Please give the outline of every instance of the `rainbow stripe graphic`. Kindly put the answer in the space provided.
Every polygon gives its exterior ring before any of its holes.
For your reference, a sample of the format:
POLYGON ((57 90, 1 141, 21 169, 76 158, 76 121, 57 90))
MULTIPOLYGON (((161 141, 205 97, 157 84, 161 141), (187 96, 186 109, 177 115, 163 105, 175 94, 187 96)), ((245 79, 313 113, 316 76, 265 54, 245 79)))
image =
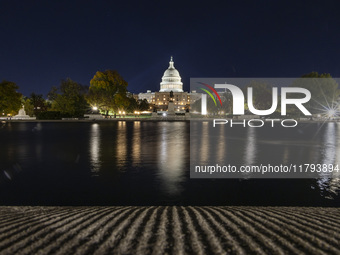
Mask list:
MULTIPOLYGON (((202 85, 203 85, 212 90, 212 91, 217 97, 222 107, 222 102, 220 97, 215 89, 211 86, 207 84, 201 82, 197 82, 202 85)), ((214 97, 211 92, 210 93, 207 89, 203 88, 199 88, 202 90, 206 92, 213 100, 215 104, 216 107, 217 105, 217 103, 214 97)))

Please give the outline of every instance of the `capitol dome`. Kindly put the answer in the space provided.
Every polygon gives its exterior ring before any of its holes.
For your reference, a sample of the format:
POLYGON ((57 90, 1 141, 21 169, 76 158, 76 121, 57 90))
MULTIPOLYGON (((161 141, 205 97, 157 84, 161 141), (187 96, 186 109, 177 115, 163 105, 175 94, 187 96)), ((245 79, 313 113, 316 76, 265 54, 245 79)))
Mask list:
POLYGON ((160 91, 158 92, 172 92, 170 91, 177 92, 183 92, 183 83, 181 82, 181 78, 179 73, 178 70, 175 69, 174 64, 172 56, 169 63, 169 68, 165 71, 163 77, 162 76, 162 81, 160 84, 160 91))

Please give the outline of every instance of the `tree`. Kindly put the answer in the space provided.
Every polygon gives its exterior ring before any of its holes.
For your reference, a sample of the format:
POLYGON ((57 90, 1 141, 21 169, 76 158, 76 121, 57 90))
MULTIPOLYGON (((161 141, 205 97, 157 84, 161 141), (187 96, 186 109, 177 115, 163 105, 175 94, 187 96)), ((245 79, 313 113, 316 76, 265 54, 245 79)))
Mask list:
POLYGON ((80 117, 85 114, 89 107, 86 101, 85 96, 88 90, 87 87, 80 84, 68 78, 62 81, 59 87, 52 87, 51 91, 49 92, 48 97, 52 102, 52 110, 56 111, 60 111, 62 114, 66 114, 73 117, 80 117))
POLYGON ((34 107, 32 103, 30 98, 28 97, 24 97, 23 99, 23 103, 26 114, 32 117, 33 115, 34 117, 34 107))
MULTIPOLYGON (((313 72, 304 75, 300 78, 295 80, 290 86, 293 87, 299 87, 308 89, 311 93, 311 100, 303 105, 312 113, 321 113, 327 111, 327 109, 334 108, 336 107, 338 98, 340 94, 340 90, 338 88, 338 84, 331 76, 331 75, 326 73, 320 74, 317 72, 313 72)), ((287 108, 287 112, 293 114, 300 114, 300 111, 295 107, 288 105, 287 108)), ((300 98, 297 96, 289 95, 290 98, 300 98)))
POLYGON ((144 100, 139 100, 138 102, 139 106, 138 106, 140 111, 146 111, 150 109, 150 105, 146 99, 142 99, 144 100))
MULTIPOLYGON (((218 112, 224 111, 223 110, 219 102, 215 106, 215 103, 211 97, 207 96, 207 111, 209 115, 213 115, 218 114, 218 112)), ((201 107, 202 99, 197 99, 191 106, 191 111, 194 112, 201 112, 201 107)), ((222 101, 222 98, 221 99, 222 101)))
POLYGON ((130 96, 129 98, 128 96, 129 104, 127 108, 127 111, 131 113, 132 113, 139 110, 139 105, 137 100, 132 96, 130 96))
POLYGON ((31 116, 37 116, 39 113, 47 111, 48 105, 48 104, 41 94, 39 94, 31 93, 30 97, 25 97, 24 100, 25 113, 31 116))
POLYGON ((221 97, 222 102, 222 106, 220 107, 220 111, 225 113, 228 114, 232 114, 233 108, 233 97, 231 93, 232 92, 225 92, 221 97))
POLYGON ((132 113, 136 111, 145 111, 150 109, 150 106, 147 100, 145 99, 141 100, 137 100, 132 96, 130 96, 128 97, 129 101, 129 105, 127 109, 127 111, 132 113))
POLYGON ((44 99, 42 94, 39 94, 31 93, 30 98, 31 104, 33 105, 34 111, 35 116, 41 112, 47 111, 47 107, 48 107, 45 99, 44 99))
POLYGON ((0 114, 3 115, 7 115, 9 114, 13 115, 17 114, 19 110, 21 107, 21 102, 22 94, 18 93, 17 91, 19 87, 13 82, 3 80, 0 84, 0 114))
POLYGON ((192 105, 191 103, 190 110, 193 112, 201 112, 201 99, 196 100, 192 105))
MULTIPOLYGON (((271 108, 273 101, 273 88, 270 84, 262 82, 256 81, 252 81, 243 89, 244 95, 248 95, 247 87, 252 87, 253 94, 252 97, 252 102, 255 109, 260 110, 266 110, 271 108)), ((249 107, 248 106, 248 101, 247 104, 245 108, 249 107)))
POLYGON ((127 83, 120 75, 117 71, 113 70, 107 70, 103 72, 97 71, 90 83, 89 94, 88 92, 87 99, 88 103, 93 107, 96 107, 101 110, 106 112, 106 115, 108 115, 109 111, 117 112, 120 108, 125 108, 128 106, 129 100, 126 95, 127 91, 127 83))

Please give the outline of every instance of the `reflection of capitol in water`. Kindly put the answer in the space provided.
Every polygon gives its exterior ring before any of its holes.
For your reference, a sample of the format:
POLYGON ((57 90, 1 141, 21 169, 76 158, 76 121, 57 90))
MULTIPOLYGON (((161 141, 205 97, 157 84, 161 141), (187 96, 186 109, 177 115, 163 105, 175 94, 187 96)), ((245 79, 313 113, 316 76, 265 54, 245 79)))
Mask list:
POLYGON ((178 194, 182 191, 181 184, 184 178, 184 170, 183 165, 185 165, 185 156, 183 153, 183 149, 188 146, 186 137, 181 137, 181 133, 176 132, 184 123, 173 123, 174 125, 173 130, 169 130, 166 126, 168 123, 164 122, 160 124, 160 141, 158 145, 158 155, 156 155, 158 159, 158 170, 159 168, 158 177, 162 181, 163 188, 167 194, 172 195, 178 194))
POLYGON ((182 189, 181 184, 184 179, 185 170, 185 165, 188 159, 188 154, 187 152, 189 144, 187 135, 186 122, 173 122, 170 129, 169 122, 160 122, 156 123, 152 122, 134 121, 132 122, 119 121, 110 123, 109 122, 107 127, 103 126, 103 129, 110 127, 113 131, 105 134, 101 134, 101 127, 102 123, 92 123, 89 138, 89 150, 91 170, 94 176, 115 172, 137 175, 149 171, 148 166, 157 164, 157 170, 155 174, 157 178, 161 183, 160 188, 167 194, 174 195, 179 194, 182 189), (136 169, 143 169, 136 172, 136 169))

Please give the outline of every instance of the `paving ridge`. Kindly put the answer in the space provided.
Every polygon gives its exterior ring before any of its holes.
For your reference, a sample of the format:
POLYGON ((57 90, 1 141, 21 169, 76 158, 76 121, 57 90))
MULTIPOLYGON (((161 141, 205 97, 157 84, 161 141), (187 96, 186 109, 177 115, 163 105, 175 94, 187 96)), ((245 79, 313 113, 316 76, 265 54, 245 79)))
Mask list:
POLYGON ((99 254, 206 254, 340 254, 340 208, 306 207, 253 207, 231 206, 82 206, 69 207, 11 206, 0 206, 0 254, 99 254))

